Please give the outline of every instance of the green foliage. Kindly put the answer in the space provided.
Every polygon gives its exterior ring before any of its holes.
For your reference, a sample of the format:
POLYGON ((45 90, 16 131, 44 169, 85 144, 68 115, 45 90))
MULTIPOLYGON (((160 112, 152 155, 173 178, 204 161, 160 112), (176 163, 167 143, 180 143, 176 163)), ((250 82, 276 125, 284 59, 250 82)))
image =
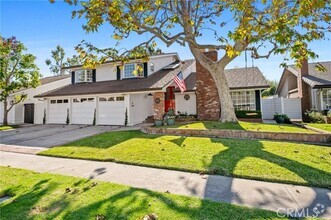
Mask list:
POLYGON ((127 109, 126 107, 125 113, 125 117, 124 126, 126 127, 128 124, 128 114, 127 109))
POLYGON ((65 59, 65 52, 63 48, 59 45, 57 45, 55 50, 52 50, 51 52, 51 56, 53 60, 47 59, 45 61, 46 65, 50 66, 50 71, 55 75, 64 75, 67 71, 61 68, 69 67, 67 66, 77 65, 81 63, 81 62, 78 56, 76 55, 70 58, 68 56, 66 60, 65 59))
POLYGON ((43 124, 46 124, 46 109, 44 109, 43 122, 43 124))
POLYGON ((267 80, 269 85, 271 86, 267 89, 266 89, 261 93, 262 97, 266 97, 275 95, 276 94, 277 86, 278 88, 278 83, 275 79, 275 81, 267 80))
POLYGON ((66 120, 66 124, 69 125, 70 123, 69 109, 67 109, 67 115, 66 120))
POLYGON ((4 103, 4 108, 5 114, 3 124, 7 125, 7 113, 11 110, 13 106, 19 103, 24 100, 27 96, 23 92, 15 95, 14 100, 10 103, 10 107, 8 109, 8 96, 13 93, 23 89, 30 88, 34 88, 38 86, 40 77, 39 70, 35 63, 36 57, 31 54, 25 54, 26 49, 23 44, 14 37, 9 38, 5 38, 0 35, 0 101, 4 103))
POLYGON ((171 193, 163 193, 111 183, 94 179, 82 178, 46 173, 42 173, 26 170, 7 167, 2 166, 0 170, 1 181, 0 190, 1 195, 9 195, 13 197, 8 200, 1 202, 0 206, 1 210, 1 219, 64 219, 68 220, 87 219, 103 220, 107 219, 124 219, 128 220, 147 219, 153 218, 143 218, 148 214, 154 212, 160 217, 157 219, 178 219, 182 220, 197 219, 229 219, 235 216, 239 219, 280 219, 275 212, 264 210, 205 200, 194 197, 190 197, 175 195, 171 193))
POLYGON ((311 123, 325 123, 325 119, 322 113, 317 111, 307 111, 305 114, 307 115, 311 123))
POLYGON ((251 0, 237 2, 228 0, 222 1, 147 1, 143 0, 131 1, 120 0, 116 1, 100 1, 96 0, 82 1, 68 0, 67 4, 82 5, 79 9, 72 12, 72 17, 84 18, 87 22, 82 26, 86 32, 96 32, 103 24, 108 23, 114 28, 113 38, 118 41, 128 37, 133 32, 140 34, 150 33, 151 37, 146 42, 137 46, 156 47, 155 39, 159 39, 168 46, 177 43, 181 45, 189 44, 191 50, 194 55, 198 55, 201 48, 218 49, 226 50, 225 56, 230 58, 229 62, 243 51, 247 49, 251 50, 253 58, 267 58, 272 54, 284 54, 289 51, 290 58, 295 59, 299 67, 304 59, 308 57, 316 58, 317 54, 309 49, 309 43, 316 40, 325 39, 330 30, 331 18, 331 6, 329 1, 317 0, 312 3, 311 0, 293 1, 287 0, 258 2, 251 0), (197 42, 205 35, 213 35, 218 43, 203 45, 197 42), (260 49, 270 51, 263 55, 259 54, 260 49), (232 18, 230 20, 228 12, 232 18))
POLYGON ((236 110, 235 113, 237 118, 259 118, 263 117, 261 115, 261 111, 247 110, 236 110))

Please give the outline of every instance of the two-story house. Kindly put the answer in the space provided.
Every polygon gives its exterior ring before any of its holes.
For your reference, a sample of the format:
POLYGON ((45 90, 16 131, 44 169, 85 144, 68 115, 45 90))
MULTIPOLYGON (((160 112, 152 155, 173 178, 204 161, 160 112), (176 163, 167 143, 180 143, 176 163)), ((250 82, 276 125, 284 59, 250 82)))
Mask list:
MULTIPOLYGON (((71 124, 86 124, 109 125, 124 125, 126 119, 129 125, 141 123, 148 117, 161 118, 169 109, 190 114, 204 115, 200 119, 215 119, 213 112, 219 112, 219 106, 213 105, 209 109, 199 107, 200 100, 205 100, 207 104, 212 100, 209 96, 215 93, 215 87, 210 91, 203 91, 210 86, 202 83, 201 77, 210 79, 194 60, 181 60, 176 52, 151 56, 147 62, 140 60, 134 60, 122 66, 120 62, 106 62, 94 69, 85 69, 81 66, 68 67, 72 70, 71 77, 71 84, 36 96, 34 97, 45 99, 46 123, 65 124, 68 118, 71 124), (176 86, 173 79, 181 71, 188 91, 181 93, 176 86), (143 70, 137 73, 133 72, 138 67, 143 70), (201 73, 197 72, 198 68, 201 73)), ((237 109, 260 110, 260 90, 269 87, 262 74, 257 68, 242 68, 227 71, 227 76, 235 103, 237 109)))

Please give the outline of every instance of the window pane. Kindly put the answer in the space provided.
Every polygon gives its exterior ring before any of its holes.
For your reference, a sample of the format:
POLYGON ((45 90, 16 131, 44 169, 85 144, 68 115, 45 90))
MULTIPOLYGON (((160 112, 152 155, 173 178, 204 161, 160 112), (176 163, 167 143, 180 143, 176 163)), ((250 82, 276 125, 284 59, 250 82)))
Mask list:
POLYGON ((79 82, 84 82, 85 80, 85 71, 83 70, 78 70, 75 72, 76 76, 76 81, 79 82))
POLYGON ((89 103, 90 102, 93 102, 94 100, 94 98, 88 98, 89 103))
POLYGON ((93 71, 91 70, 87 70, 86 73, 86 81, 88 82, 92 82, 93 80, 93 71))
POLYGON ((87 98, 81 98, 81 102, 86 102, 87 100, 87 98))
POLYGON ((64 103, 68 103, 68 99, 64 99, 63 101, 64 103))
POLYGON ((104 102, 108 100, 107 99, 103 97, 100 97, 99 100, 100 102, 104 102))
POLYGON ((57 103, 63 103, 63 100, 57 100, 57 103))
POLYGON ((135 64, 125 64, 124 69, 124 78, 127 78, 134 77, 133 71, 135 70, 135 64))
POLYGON ((75 98, 76 99, 73 99, 74 104, 75 103, 79 103, 80 101, 79 100, 75 98))
POLYGON ((52 101, 49 103, 54 104, 56 103, 56 100, 50 100, 52 101))
POLYGON ((237 92, 230 92, 231 96, 234 106, 235 109, 238 110, 255 110, 255 92, 253 91, 239 91, 237 92))
POLYGON ((115 98, 114 97, 110 97, 109 99, 108 97, 108 101, 115 101, 115 98))
POLYGON ((116 97, 116 101, 124 101, 124 97, 116 97))
POLYGON ((140 77, 144 76, 144 67, 143 63, 139 63, 138 65, 137 63, 137 75, 136 76, 140 77))

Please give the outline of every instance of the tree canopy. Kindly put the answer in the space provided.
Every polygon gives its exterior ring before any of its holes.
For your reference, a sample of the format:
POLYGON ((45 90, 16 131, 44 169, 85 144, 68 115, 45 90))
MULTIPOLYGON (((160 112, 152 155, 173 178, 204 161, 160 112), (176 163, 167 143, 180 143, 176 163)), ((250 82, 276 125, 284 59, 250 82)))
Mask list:
POLYGON ((16 104, 22 101, 26 98, 26 94, 22 93, 18 93, 10 103, 9 103, 11 107, 7 108, 8 102, 7 97, 11 94, 30 87, 34 88, 38 86, 40 77, 39 70, 35 63, 36 57, 31 54, 25 54, 26 49, 23 44, 14 37, 9 38, 5 38, 0 35, 0 101, 4 103, 4 120, 3 124, 7 124, 7 114, 12 108, 16 104))
POLYGON ((53 60, 47 59, 45 60, 46 65, 50 66, 50 71, 55 75, 64 75, 69 70, 65 70, 62 68, 74 65, 78 65, 81 64, 79 57, 76 55, 72 56, 71 58, 69 57, 68 56, 66 60, 65 57, 65 52, 63 48, 59 45, 57 45, 55 50, 52 50, 51 53, 52 54, 51 56, 53 60))

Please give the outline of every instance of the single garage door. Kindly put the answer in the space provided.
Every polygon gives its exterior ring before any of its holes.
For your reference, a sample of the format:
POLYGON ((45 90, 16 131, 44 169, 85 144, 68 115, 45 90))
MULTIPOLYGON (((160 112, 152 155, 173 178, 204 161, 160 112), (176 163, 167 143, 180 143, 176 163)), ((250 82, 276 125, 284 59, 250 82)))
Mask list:
POLYGON ((99 123, 101 125, 124 125, 125 119, 125 107, 124 96, 119 96, 115 97, 99 97, 99 109, 98 107, 99 123))
POLYGON ((95 110, 95 98, 75 98, 73 99, 72 108, 72 124, 85 124, 92 125, 93 123, 94 116, 95 110))
POLYGON ((68 99, 51 99, 50 102, 49 117, 49 122, 46 123, 55 124, 65 124, 66 122, 67 116, 67 112, 69 108, 69 103, 68 99))

